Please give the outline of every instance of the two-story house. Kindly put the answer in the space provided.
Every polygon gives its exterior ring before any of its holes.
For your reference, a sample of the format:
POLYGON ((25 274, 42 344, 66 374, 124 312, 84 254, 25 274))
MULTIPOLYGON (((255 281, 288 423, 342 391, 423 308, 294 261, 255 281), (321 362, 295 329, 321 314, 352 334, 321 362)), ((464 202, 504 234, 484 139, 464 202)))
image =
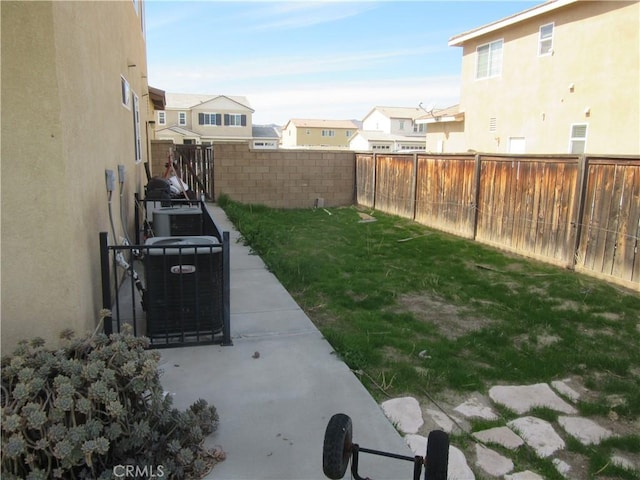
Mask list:
POLYGON ((351 150, 383 152, 393 152, 425 149, 425 136, 426 126, 415 121, 426 112, 417 107, 392 107, 376 106, 362 119, 362 127, 351 140, 349 145, 351 150))
POLYGON ((108 231, 111 244, 119 243, 126 230, 133 236, 133 194, 143 192, 144 162, 148 161, 147 135, 154 108, 162 108, 162 91, 148 89, 147 78, 144 1, 126 2, 0 2, 2 42, 1 122, 2 190, 1 294, 2 350, 9 353, 19 340, 38 336, 54 343, 65 328, 81 333, 95 330, 102 305, 100 272, 99 232, 108 231), (110 228, 109 207, 118 221, 110 228), (113 183, 104 181, 111 174, 113 183), (126 200, 120 201, 118 191, 126 200))
POLYGON ((302 119, 291 119, 285 125, 282 130, 282 138, 281 140, 283 148, 324 148, 343 149, 348 148, 349 142, 358 129, 357 125, 351 120, 302 119))
POLYGON ((165 110, 157 112, 155 135, 157 140, 171 140, 177 144, 211 144, 217 141, 249 141, 253 138, 252 129, 252 116, 254 112, 245 96, 237 96, 166 93, 166 103, 165 110))
POLYGON ((547 2, 514 15, 457 35, 449 39, 449 46, 462 47, 462 69, 460 111, 464 113, 465 148, 484 152, 640 154, 640 52, 640 2, 557 0, 547 2))
POLYGON ((431 153, 456 152, 464 152, 466 148, 464 133, 464 113, 460 111, 460 105, 456 105, 441 109, 434 109, 429 111, 416 119, 416 124, 422 125, 426 130, 426 151, 431 153))

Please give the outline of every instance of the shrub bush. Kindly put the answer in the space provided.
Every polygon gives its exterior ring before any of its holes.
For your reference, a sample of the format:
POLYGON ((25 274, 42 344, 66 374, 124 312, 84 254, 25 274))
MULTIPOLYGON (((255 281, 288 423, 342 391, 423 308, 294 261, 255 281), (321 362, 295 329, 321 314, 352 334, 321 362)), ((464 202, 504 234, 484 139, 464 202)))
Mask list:
POLYGON ((114 478, 114 469, 128 466, 153 478, 198 478, 208 471, 216 459, 202 447, 203 438, 217 429, 218 417, 215 407, 201 399, 184 412, 173 408, 171 395, 165 395, 161 386, 157 352, 148 350, 149 340, 143 337, 134 337, 129 334, 97 335, 75 338, 72 332, 66 331, 61 349, 48 350, 42 338, 20 343, 12 355, 2 357, 1 435, 2 443, 1 462, 3 479, 96 478, 101 479, 114 478))

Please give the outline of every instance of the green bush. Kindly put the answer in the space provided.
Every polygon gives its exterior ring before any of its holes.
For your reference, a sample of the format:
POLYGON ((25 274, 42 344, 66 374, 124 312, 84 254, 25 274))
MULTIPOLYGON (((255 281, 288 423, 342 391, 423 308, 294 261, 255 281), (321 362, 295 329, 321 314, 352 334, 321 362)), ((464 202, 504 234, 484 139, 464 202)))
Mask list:
MULTIPOLYGON (((217 428, 218 416, 215 407, 201 399, 184 412, 173 408, 171 395, 164 395, 159 379, 158 352, 147 350, 149 339, 128 334, 96 335, 76 339, 70 331, 63 333, 63 346, 56 350, 47 349, 42 338, 20 343, 12 355, 2 358, 1 434, 2 442, 1 462, 3 479, 93 478, 105 479, 114 477, 114 469, 132 468, 149 476, 180 479, 198 477, 207 472, 215 462, 212 455, 201 447, 203 439, 217 428)), ((121 477, 123 472, 115 471, 121 477)))

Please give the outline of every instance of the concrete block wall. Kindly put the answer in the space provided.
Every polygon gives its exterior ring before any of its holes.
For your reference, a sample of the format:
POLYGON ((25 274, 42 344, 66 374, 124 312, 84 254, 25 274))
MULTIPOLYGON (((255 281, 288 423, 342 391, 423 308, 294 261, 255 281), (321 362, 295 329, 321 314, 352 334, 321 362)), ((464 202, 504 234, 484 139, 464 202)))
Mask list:
POLYGON ((214 185, 215 195, 226 194, 233 200, 245 203, 263 204, 275 208, 298 208, 313 207, 319 197, 324 200, 324 206, 337 206, 353 204, 355 196, 355 153, 350 151, 318 150, 276 150, 270 151, 250 149, 248 143, 215 143, 214 148, 214 185))

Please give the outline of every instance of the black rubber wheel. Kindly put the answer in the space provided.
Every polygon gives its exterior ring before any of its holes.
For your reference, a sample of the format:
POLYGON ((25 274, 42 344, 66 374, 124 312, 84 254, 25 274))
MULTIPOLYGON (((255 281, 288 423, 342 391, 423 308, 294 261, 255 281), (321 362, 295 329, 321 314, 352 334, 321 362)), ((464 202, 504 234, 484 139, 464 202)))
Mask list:
POLYGON ((331 479, 336 480, 343 478, 349 463, 351 455, 352 441, 352 421, 348 415, 340 413, 332 416, 328 423, 325 433, 323 448, 323 471, 326 476, 331 479))
POLYGON ((429 433, 427 447, 425 462, 425 480, 447 480, 448 470, 449 448, 449 437, 446 432, 439 430, 434 430, 429 433))

